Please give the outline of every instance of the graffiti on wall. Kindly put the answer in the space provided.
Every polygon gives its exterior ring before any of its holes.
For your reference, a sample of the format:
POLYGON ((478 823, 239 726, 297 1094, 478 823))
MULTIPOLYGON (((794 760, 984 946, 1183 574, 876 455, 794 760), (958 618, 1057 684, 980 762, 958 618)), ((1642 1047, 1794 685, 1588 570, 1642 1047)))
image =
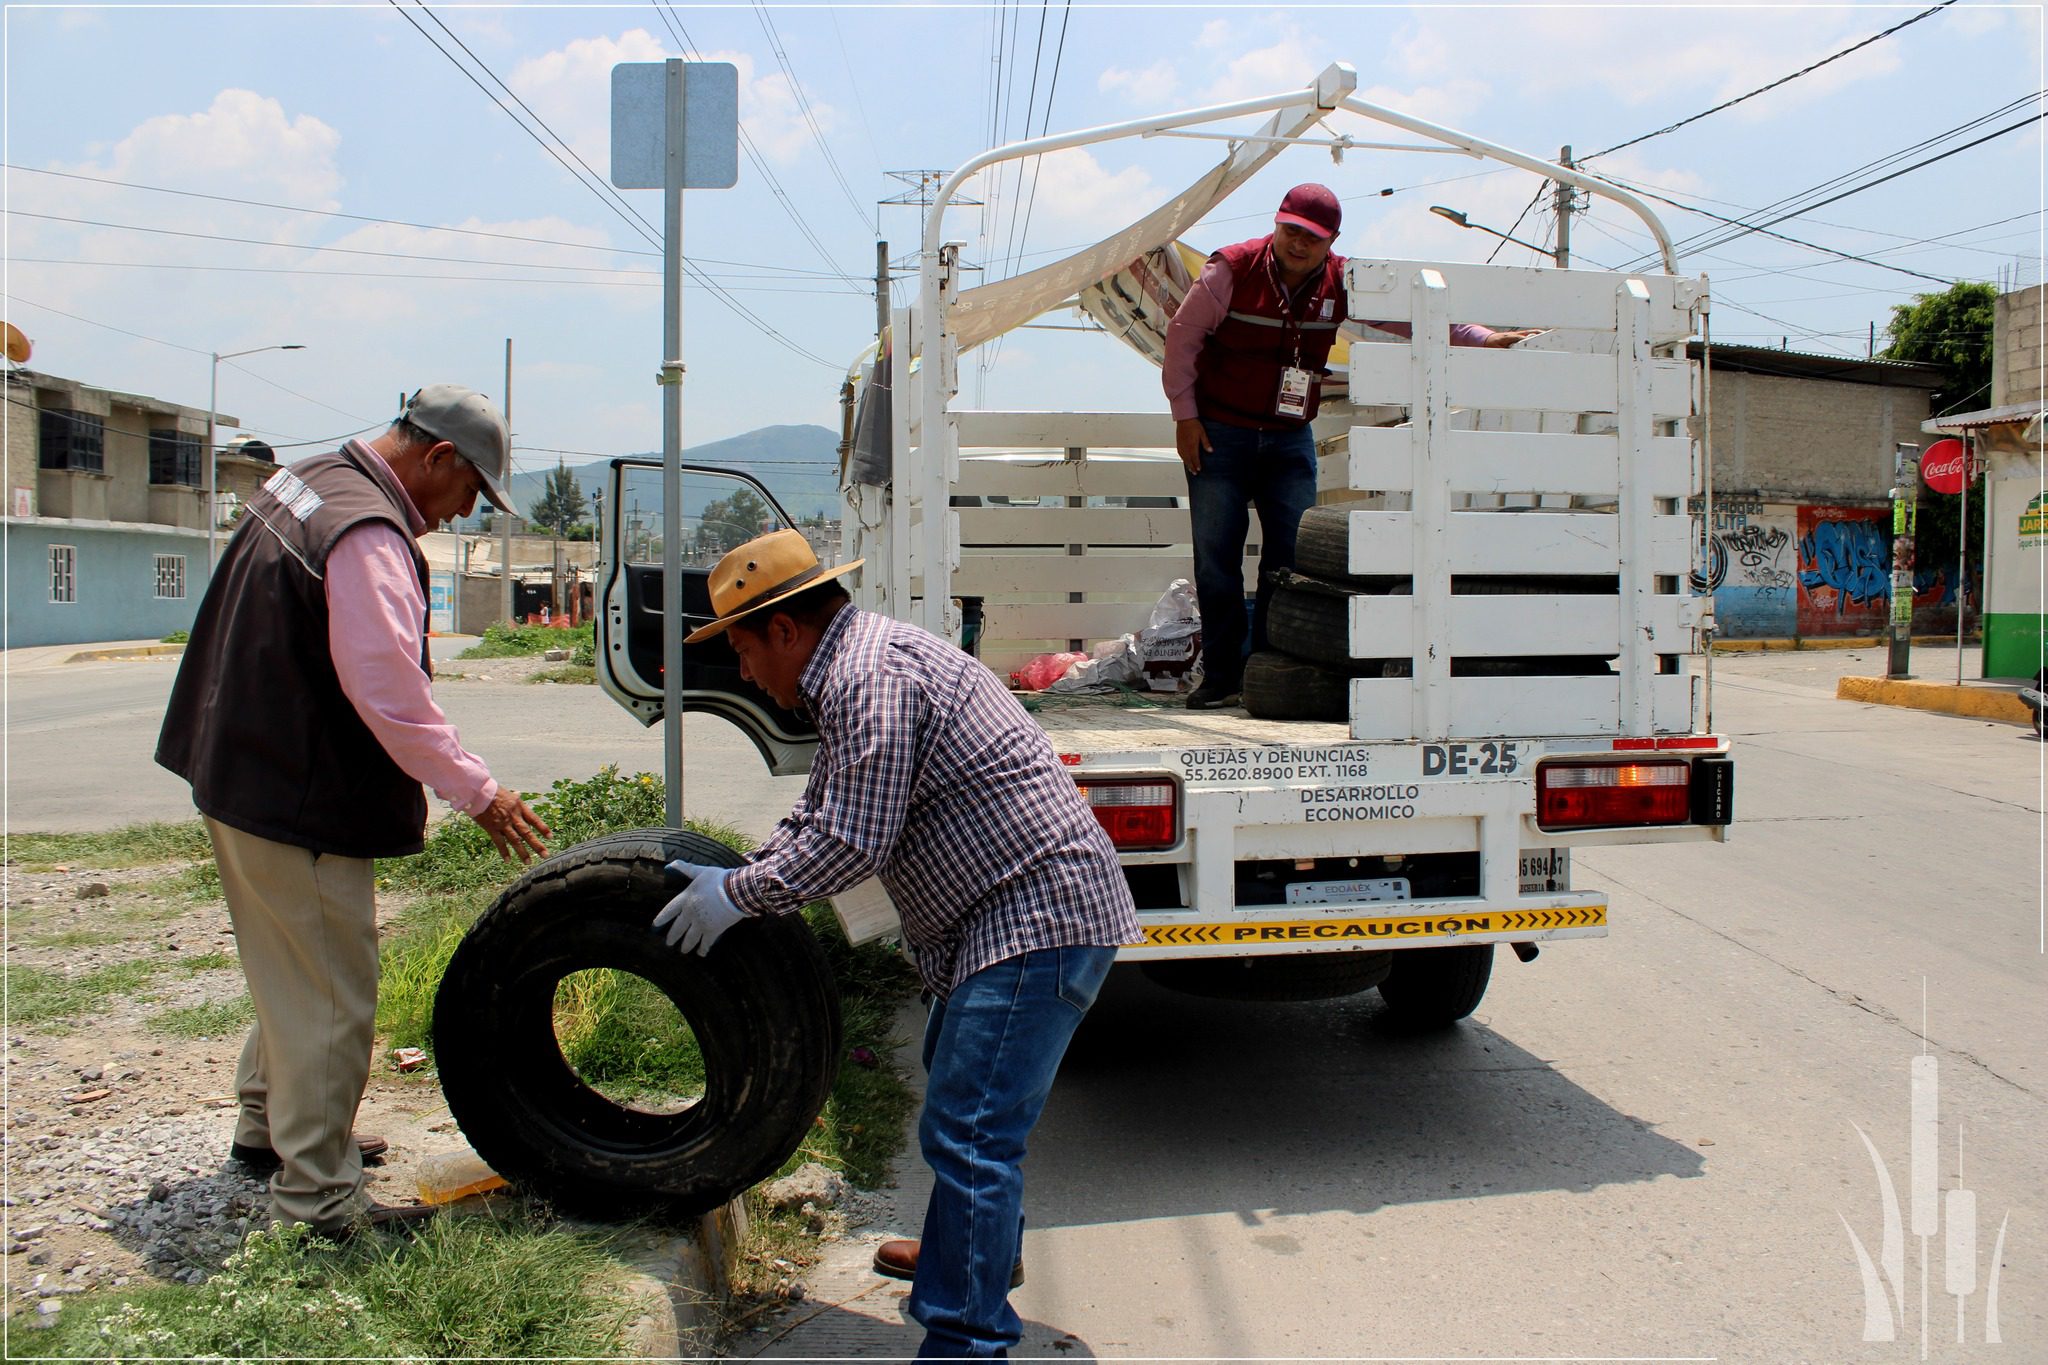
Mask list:
POLYGON ((1716 497, 1712 533, 1707 532, 1701 499, 1694 498, 1690 505, 1696 548, 1690 587, 1694 593, 1714 593, 1718 628, 1723 635, 1738 638, 1790 636, 1796 630, 1796 567, 1794 549, 1794 509, 1788 504, 1769 504, 1753 498, 1716 497))
POLYGON ((1797 623, 1801 636, 1882 631, 1887 622, 1890 602, 1891 547, 1885 510, 1802 505, 1798 510, 1797 582, 1798 588, 1797 623))

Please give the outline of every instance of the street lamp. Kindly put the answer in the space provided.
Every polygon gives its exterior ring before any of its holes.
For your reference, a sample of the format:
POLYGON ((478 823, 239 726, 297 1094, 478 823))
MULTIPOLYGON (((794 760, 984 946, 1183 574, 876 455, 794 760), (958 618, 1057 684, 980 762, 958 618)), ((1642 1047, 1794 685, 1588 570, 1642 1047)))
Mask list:
POLYGON ((209 574, 217 562, 217 536, 219 513, 217 498, 217 449, 216 444, 218 367, 221 361, 273 350, 294 350, 305 349, 304 345, 295 343, 268 346, 232 353, 211 353, 210 385, 207 436, 207 501, 209 574))
POLYGON ((1546 257, 1556 258, 1555 254, 1549 249, 1524 241, 1481 224, 1470 221, 1465 213, 1440 205, 1431 205, 1429 211, 1463 228, 1478 230, 1523 247, 1546 257))

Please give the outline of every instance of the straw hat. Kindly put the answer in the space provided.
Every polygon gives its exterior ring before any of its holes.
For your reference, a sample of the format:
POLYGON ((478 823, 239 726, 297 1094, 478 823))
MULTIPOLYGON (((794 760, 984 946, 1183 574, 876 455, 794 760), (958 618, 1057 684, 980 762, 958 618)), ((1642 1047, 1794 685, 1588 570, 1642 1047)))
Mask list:
POLYGON ((718 618, 688 635, 685 643, 695 643, 724 632, 734 621, 786 599, 806 589, 861 568, 864 558, 826 570, 800 531, 784 529, 755 538, 727 553, 716 565, 709 579, 710 600, 718 618))

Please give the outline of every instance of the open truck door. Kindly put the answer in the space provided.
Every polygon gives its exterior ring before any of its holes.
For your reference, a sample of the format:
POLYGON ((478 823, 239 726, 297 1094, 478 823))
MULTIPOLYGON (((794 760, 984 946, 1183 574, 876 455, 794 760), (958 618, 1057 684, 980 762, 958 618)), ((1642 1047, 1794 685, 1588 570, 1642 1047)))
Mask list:
MULTIPOLYGON (((662 465, 658 459, 613 459, 603 511, 603 552, 597 575, 602 605, 596 625, 598 679, 608 694, 648 726, 662 720, 664 700, 662 615, 663 587, 662 465)), ((683 631, 689 632, 713 619, 708 584, 710 570, 727 550, 764 531, 795 525, 763 483, 741 472, 685 464, 682 469, 686 515, 684 534, 683 631)), ((807 772, 817 737, 812 725, 774 703, 762 690, 740 678, 739 660, 723 635, 684 648, 684 710, 718 715, 741 730, 757 747, 772 774, 784 775, 807 772)))

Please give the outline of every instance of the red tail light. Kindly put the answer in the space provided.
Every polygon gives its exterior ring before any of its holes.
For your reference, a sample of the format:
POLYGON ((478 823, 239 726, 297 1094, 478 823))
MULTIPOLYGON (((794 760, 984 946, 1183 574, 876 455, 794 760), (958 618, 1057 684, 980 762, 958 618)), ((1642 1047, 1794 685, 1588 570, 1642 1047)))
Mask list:
POLYGON ((1629 763, 1546 763, 1538 768, 1538 825, 1545 830, 1594 827, 1686 824, 1690 815, 1690 769, 1684 761, 1648 761, 1629 763))
POLYGON ((1177 788, 1174 783, 1155 778, 1077 778, 1077 787, 1118 850, 1145 851, 1171 848, 1178 840, 1177 788))

